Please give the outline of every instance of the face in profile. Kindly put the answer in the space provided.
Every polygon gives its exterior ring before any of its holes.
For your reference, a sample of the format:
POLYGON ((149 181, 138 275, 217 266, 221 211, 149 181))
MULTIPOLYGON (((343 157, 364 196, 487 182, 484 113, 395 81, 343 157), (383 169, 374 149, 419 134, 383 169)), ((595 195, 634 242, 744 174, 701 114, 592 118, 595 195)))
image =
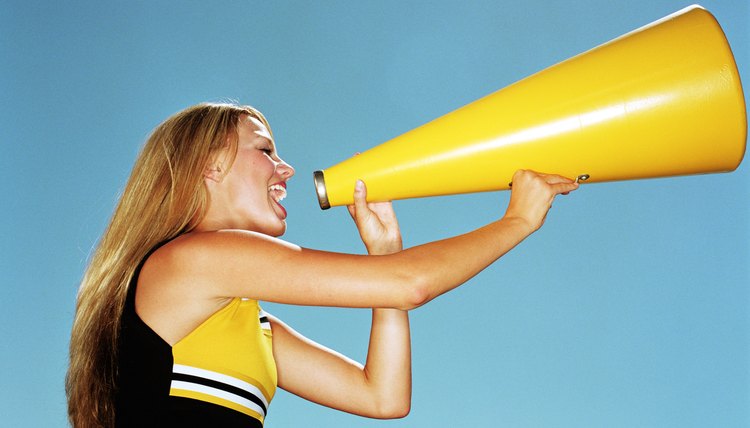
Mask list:
POLYGON ((236 156, 227 173, 223 172, 222 163, 226 164, 227 152, 221 153, 217 158, 219 170, 207 174, 207 182, 211 196, 211 229, 241 229, 250 230, 273 236, 281 236, 285 231, 287 213, 281 202, 286 195, 286 183, 294 174, 294 169, 280 158, 270 132, 261 121, 251 116, 247 115, 242 117, 237 128, 238 139, 236 156))

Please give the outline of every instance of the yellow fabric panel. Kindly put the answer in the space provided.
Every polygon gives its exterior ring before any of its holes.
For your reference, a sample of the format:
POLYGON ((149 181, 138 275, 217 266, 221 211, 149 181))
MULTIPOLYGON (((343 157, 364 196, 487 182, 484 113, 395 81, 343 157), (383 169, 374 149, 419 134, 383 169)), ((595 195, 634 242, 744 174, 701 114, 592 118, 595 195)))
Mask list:
POLYGON ((211 395, 198 392, 178 389, 172 388, 169 395, 173 396, 194 399, 215 404, 232 409, 264 422, 264 417, 260 414, 244 406, 239 405, 230 401, 219 398, 211 395))
POLYGON ((188 335, 173 346, 174 363, 208 370, 231 376, 254 385, 262 391, 269 403, 275 393, 277 382, 277 374, 272 349, 272 335, 270 329, 261 329, 259 321, 260 308, 257 301, 235 298, 226 306, 218 311, 188 335))

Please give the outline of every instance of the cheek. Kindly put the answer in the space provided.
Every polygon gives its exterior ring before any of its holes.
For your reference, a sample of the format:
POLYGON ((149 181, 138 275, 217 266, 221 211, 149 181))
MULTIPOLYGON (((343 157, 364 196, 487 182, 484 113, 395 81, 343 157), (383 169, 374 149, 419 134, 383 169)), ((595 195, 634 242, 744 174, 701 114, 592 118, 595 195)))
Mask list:
POLYGON ((274 163, 267 158, 265 154, 259 152, 251 157, 250 155, 245 164, 246 166, 244 173, 248 176, 254 175, 261 179, 267 178, 267 176, 271 176, 274 172, 275 168, 274 163))
POLYGON ((254 164, 254 168, 258 168, 255 170, 265 178, 268 179, 273 175, 275 171, 275 167, 274 163, 269 160, 264 158, 261 161, 254 164))
POLYGON ((259 201, 268 197, 268 189, 269 177, 273 174, 273 170, 269 170, 268 166, 261 162, 250 162, 243 170, 240 178, 237 182, 237 191, 245 196, 245 198, 250 198, 256 201, 259 201))

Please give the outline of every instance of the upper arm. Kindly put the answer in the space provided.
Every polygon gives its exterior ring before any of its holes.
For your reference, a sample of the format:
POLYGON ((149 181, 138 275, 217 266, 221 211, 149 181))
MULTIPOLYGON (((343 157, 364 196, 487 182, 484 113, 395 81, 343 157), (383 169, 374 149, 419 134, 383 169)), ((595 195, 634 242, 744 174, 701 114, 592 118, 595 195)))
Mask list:
POLYGON ((386 415, 378 414, 376 400, 369 392, 362 365, 303 336, 273 316, 269 316, 273 332, 273 349, 278 375, 278 385, 285 390, 313 402, 339 410, 368 417, 390 417, 386 415))
POLYGON ((414 300, 415 279, 410 270, 395 256, 362 256, 305 249, 266 235, 244 231, 220 231, 185 235, 164 246, 154 254, 169 273, 180 278, 193 289, 198 288, 212 297, 247 297, 259 300, 289 304, 354 307, 411 307, 414 300))

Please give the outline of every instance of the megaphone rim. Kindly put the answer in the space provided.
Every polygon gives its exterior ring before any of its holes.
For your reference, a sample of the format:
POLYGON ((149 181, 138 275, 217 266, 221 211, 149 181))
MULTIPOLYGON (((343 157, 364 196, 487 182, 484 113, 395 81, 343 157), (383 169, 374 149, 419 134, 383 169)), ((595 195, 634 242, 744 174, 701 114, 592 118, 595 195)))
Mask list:
POLYGON ((325 182, 324 174, 323 170, 317 170, 313 172, 313 179, 318 200, 321 210, 328 210, 331 206, 328 197, 325 182))

